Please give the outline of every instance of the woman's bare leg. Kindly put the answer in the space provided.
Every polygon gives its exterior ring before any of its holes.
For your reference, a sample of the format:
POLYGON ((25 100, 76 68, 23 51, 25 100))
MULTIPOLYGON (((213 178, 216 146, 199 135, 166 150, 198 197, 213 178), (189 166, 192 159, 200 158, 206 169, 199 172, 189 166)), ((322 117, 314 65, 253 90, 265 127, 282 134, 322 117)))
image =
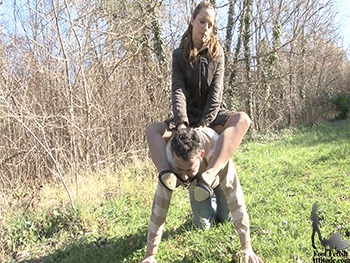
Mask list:
POLYGON ((146 128, 146 137, 149 148, 150 155, 153 162, 159 172, 170 169, 166 156, 166 145, 170 138, 171 138, 172 132, 168 130, 168 125, 164 122, 153 123, 149 124, 146 128))
POLYGON ((239 112, 231 115, 223 126, 215 126, 214 129, 220 135, 214 149, 213 157, 209 163, 207 171, 202 176, 205 181, 209 184, 211 184, 211 182, 219 172, 227 163, 230 160, 240 144, 242 140, 249 128, 251 121, 248 115, 243 112, 239 112))

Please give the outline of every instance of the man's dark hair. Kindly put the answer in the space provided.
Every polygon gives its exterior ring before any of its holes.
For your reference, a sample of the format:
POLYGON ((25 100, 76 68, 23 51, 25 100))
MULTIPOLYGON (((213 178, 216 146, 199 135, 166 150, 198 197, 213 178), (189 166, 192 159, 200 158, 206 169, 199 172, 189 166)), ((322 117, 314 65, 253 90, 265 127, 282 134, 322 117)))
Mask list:
POLYGON ((182 160, 187 161, 191 158, 190 157, 196 154, 200 151, 201 147, 199 134, 192 128, 184 128, 186 129, 181 129, 175 133, 170 143, 170 148, 171 152, 182 159, 182 160))

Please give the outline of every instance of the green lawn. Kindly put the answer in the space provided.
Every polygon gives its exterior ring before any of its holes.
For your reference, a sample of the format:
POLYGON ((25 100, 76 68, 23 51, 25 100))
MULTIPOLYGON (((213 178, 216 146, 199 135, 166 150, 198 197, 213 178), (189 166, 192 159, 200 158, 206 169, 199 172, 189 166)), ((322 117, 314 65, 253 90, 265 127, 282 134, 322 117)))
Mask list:
MULTIPOLYGON (((319 123, 311 127, 289 130, 248 139, 243 143, 233 159, 236 165, 244 192, 251 223, 251 236, 254 249, 267 263, 302 262, 312 262, 314 250, 311 243, 312 223, 310 219, 312 206, 317 200, 322 227, 321 231, 324 238, 330 237, 334 232, 340 232, 343 239, 350 239, 345 233, 350 227, 350 120, 331 123, 319 123)), ((77 208, 74 212, 64 200, 39 209, 31 210, 24 214, 13 211, 3 216, 7 226, 1 230, 8 236, 3 241, 3 262, 140 262, 145 252, 147 228, 151 205, 157 181, 153 165, 149 162, 127 166, 114 174, 98 175, 90 175, 91 181, 87 179, 78 186, 81 193, 76 199, 77 208), (99 191, 88 198, 84 194, 91 183, 100 186, 99 191)), ((233 262, 232 256, 239 251, 239 240, 230 224, 217 225, 208 231, 193 229, 187 191, 178 188, 174 194, 163 237, 157 256, 158 262, 233 262)), ((64 196, 63 190, 57 186, 61 190, 51 191, 49 197, 53 198, 54 192, 64 196)), ((316 240, 316 246, 322 251, 320 242, 316 240)))

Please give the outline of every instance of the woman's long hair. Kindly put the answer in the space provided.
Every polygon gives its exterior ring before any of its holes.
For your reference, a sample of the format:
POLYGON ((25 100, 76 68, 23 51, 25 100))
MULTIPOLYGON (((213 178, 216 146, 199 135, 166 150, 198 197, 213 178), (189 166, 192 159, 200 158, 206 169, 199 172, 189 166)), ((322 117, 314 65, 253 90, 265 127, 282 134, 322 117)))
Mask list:
MULTIPOLYGON (((183 35, 181 39, 180 46, 184 51, 184 57, 190 64, 193 67, 196 61, 197 57, 198 50, 194 46, 193 42, 192 37, 193 26, 189 22, 188 28, 183 35)), ((204 44, 208 50, 208 54, 211 59, 216 58, 219 52, 219 44, 220 46, 219 39, 213 34, 216 30, 216 17, 215 18, 215 24, 209 40, 204 44)), ((208 1, 203 1, 197 5, 192 14, 192 19, 193 21, 200 12, 204 8, 210 8, 214 10, 216 15, 216 13, 214 5, 208 1)))

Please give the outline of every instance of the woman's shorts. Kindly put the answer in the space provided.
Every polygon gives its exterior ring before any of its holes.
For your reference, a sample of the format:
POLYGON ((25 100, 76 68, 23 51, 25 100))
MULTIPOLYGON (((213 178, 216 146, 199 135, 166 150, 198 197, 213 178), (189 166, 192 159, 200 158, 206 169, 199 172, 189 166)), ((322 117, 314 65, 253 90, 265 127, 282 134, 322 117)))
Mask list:
MULTIPOLYGON (((218 125, 222 126, 225 125, 226 122, 229 117, 235 113, 225 108, 223 108, 219 110, 219 111, 216 118, 215 119, 209 126, 211 128, 212 128, 218 125)), ((169 129, 171 130, 176 128, 175 122, 173 117, 172 117, 170 118, 169 118, 164 121, 168 126, 169 129)), ((195 127, 199 126, 198 123, 194 122, 194 123, 189 120, 190 122, 190 127, 195 127)))

